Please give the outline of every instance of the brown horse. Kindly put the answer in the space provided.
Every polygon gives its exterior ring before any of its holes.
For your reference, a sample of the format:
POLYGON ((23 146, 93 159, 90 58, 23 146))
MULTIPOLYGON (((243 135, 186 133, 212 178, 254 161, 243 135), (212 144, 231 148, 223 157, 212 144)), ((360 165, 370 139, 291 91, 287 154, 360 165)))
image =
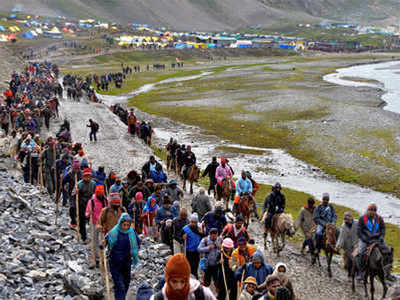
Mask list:
POLYGON ((197 165, 192 165, 187 171, 188 175, 184 177, 183 189, 186 191, 186 180, 188 180, 190 184, 190 194, 193 194, 193 183, 198 181, 198 180, 200 176, 200 170, 197 165))
POLYGON ((230 210, 229 209, 229 200, 231 196, 232 192, 232 178, 229 176, 227 176, 223 182, 222 191, 222 199, 223 199, 225 203, 226 211, 230 210))
MULTIPOLYGON (((271 228, 270 232, 273 252, 277 254, 278 258, 280 256, 280 252, 284 249, 285 245, 285 239, 286 235, 290 237, 294 235, 296 231, 293 220, 292 215, 284 213, 280 213, 282 214, 277 214, 273 216, 272 221, 271 228)), ((264 236, 264 247, 266 247, 266 236, 264 236)))
POLYGON ((246 194, 242 196, 239 203, 239 210, 244 220, 245 226, 246 228, 250 223, 250 218, 252 211, 253 213, 255 203, 254 202, 253 198, 251 197, 247 194, 246 194))
POLYGON ((332 277, 331 265, 332 259, 334 253, 337 253, 336 248, 336 242, 338 234, 338 229, 337 231, 336 225, 330 224, 326 224, 325 233, 325 239, 324 237, 322 248, 318 248, 319 247, 316 248, 314 253, 311 253, 312 259, 312 264, 313 266, 317 260, 318 262, 319 267, 321 267, 321 265, 319 257, 319 253, 321 249, 323 249, 324 250, 327 261, 327 265, 328 277, 332 277))

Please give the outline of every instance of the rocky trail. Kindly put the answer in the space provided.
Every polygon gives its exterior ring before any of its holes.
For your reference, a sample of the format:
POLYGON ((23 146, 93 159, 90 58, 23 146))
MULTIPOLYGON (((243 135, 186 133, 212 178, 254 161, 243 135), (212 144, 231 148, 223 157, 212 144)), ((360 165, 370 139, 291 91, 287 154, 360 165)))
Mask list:
MULTIPOLYGON (((146 162, 152 150, 143 144, 141 140, 128 134, 126 126, 103 104, 94 104, 83 101, 79 103, 69 101, 64 99, 61 104, 61 110, 62 118, 66 118, 70 121, 73 140, 81 142, 94 167, 104 165, 107 173, 111 168, 124 176, 128 171, 133 169, 140 170, 142 165, 146 162), (87 124, 89 117, 100 124, 100 129, 97 142, 89 142, 87 124)), ((278 262, 283 262, 287 264, 297 292, 302 299, 365 299, 358 293, 354 295, 351 291, 350 281, 344 270, 336 263, 332 265, 334 277, 330 280, 327 276, 324 257, 321 258, 323 268, 310 267, 310 256, 301 256, 296 245, 289 243, 279 259, 268 250, 263 252, 267 263, 274 265, 278 262)), ((162 275, 163 267, 159 267, 165 262, 165 257, 160 257, 153 251, 141 250, 142 263, 138 268, 139 272, 133 272, 133 280, 130 290, 130 299, 135 299, 136 288, 145 278, 152 286, 157 282, 157 275, 162 275)), ((255 238, 257 246, 263 250, 262 240, 263 232, 262 228, 258 222, 253 222, 250 226, 249 233, 255 238)), ((192 196, 185 193, 183 205, 189 208, 192 196)), ((58 128, 56 121, 52 127, 51 134, 58 128)), ((149 244, 152 248, 159 250, 160 245, 149 244)), ((362 286, 358 284, 358 292, 362 291, 362 286)), ((378 282, 378 295, 381 289, 378 282)), ((173 173, 168 177, 173 179, 173 173)), ((164 250, 163 255, 168 255, 164 250)), ((61 124, 61 118, 57 123, 61 124)), ((68 223, 62 225, 67 226, 68 223)), ((146 244, 142 249, 146 248, 146 244)))

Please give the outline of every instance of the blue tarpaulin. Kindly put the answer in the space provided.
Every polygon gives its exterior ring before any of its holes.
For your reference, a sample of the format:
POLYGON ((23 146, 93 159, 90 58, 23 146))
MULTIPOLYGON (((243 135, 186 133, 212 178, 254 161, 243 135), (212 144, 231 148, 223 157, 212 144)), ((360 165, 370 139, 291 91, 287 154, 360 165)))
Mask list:
POLYGON ((1 32, 5 32, 7 30, 2 26, 0 24, 0 30, 1 32))
POLYGON ((22 34, 22 38, 32 39, 36 37, 31 33, 33 32, 26 32, 22 34))

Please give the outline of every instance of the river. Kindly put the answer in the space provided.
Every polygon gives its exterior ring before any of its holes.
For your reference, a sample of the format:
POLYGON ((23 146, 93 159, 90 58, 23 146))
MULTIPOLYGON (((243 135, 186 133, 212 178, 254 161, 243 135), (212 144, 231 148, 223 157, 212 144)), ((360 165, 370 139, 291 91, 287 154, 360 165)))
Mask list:
MULTIPOLYGON (((155 143, 161 146, 165 146, 171 137, 177 139, 178 143, 191 144, 196 155, 198 163, 203 170, 210 161, 212 156, 229 156, 230 164, 236 172, 236 176, 240 176, 240 170, 249 170, 257 182, 267 184, 273 184, 278 181, 285 187, 308 193, 320 199, 323 193, 328 192, 331 196, 331 202, 349 207, 361 213, 365 211, 368 204, 372 201, 378 205, 380 214, 390 223, 400 225, 400 216, 394 213, 400 211, 400 200, 392 195, 375 191, 358 185, 342 182, 323 172, 318 168, 295 158, 283 150, 279 149, 272 149, 248 147, 244 145, 238 145, 215 136, 203 134, 199 127, 186 125, 167 118, 147 114, 136 110, 139 117, 150 120, 155 132, 155 143), (262 151, 262 155, 221 153, 216 147, 224 146, 248 148, 262 151)), ((162 82, 146 85, 125 95, 115 96, 97 95, 107 105, 118 103, 127 103, 129 98, 140 93, 147 92, 165 83, 197 79, 208 75, 211 73, 203 73, 199 75, 169 79, 162 82)), ((344 76, 360 76, 352 74, 344 76)))

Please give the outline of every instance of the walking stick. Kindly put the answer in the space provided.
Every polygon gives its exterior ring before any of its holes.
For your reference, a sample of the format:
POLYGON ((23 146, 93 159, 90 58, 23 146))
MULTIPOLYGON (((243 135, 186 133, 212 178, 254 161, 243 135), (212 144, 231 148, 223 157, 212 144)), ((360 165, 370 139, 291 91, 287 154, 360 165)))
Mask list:
POLYGON ((243 283, 245 271, 245 265, 243 265, 243 267, 241 279, 240 283, 238 283, 237 296, 237 300, 240 300, 240 296, 242 291, 243 283))
POLYGON ((43 182, 43 172, 42 157, 40 153, 40 161, 39 174, 40 190, 42 190, 44 185, 43 182))
MULTIPOLYGON (((100 247, 99 246, 98 252, 100 263, 100 270, 102 281, 103 285, 105 281, 104 271, 104 268, 103 253, 100 247)), ((99 244, 103 239, 102 234, 100 230, 98 233, 98 238, 99 244)))
MULTIPOLYGON (((223 276, 224 283, 226 294, 226 295, 225 299, 227 300, 227 299, 229 300, 228 292, 228 288, 227 285, 225 272, 224 263, 221 264, 221 265, 223 276)), ((223 255, 222 253, 221 255, 223 255)))
POLYGON ((76 174, 75 181, 75 198, 76 212, 77 230, 77 241, 80 242, 80 225, 79 208, 79 195, 78 184, 77 177, 78 179, 78 174, 76 174))
POLYGON ((54 169, 54 177, 55 187, 56 199, 55 197, 56 203, 56 212, 55 225, 59 224, 58 223, 59 204, 59 193, 57 176, 57 172, 56 157, 56 148, 54 143, 53 146, 53 151, 54 169))
POLYGON ((186 247, 187 241, 188 240, 184 239, 184 255, 186 258, 186 251, 187 253, 186 247))
POLYGON ((31 185, 32 183, 32 152, 30 152, 29 155, 29 181, 31 185))
POLYGON ((148 224, 149 233, 150 233, 149 235, 153 236, 153 229, 150 223, 150 215, 149 217, 150 212, 148 210, 147 214, 148 224))
POLYGON ((95 251, 95 238, 94 227, 93 220, 94 200, 92 203, 92 207, 90 215, 90 222, 91 240, 91 257, 93 265, 96 266, 95 251))
POLYGON ((110 300, 111 300, 111 295, 109 279, 108 271, 108 267, 106 255, 106 248, 104 248, 103 255, 104 263, 105 277, 106 281, 107 295, 107 299, 110 300))

